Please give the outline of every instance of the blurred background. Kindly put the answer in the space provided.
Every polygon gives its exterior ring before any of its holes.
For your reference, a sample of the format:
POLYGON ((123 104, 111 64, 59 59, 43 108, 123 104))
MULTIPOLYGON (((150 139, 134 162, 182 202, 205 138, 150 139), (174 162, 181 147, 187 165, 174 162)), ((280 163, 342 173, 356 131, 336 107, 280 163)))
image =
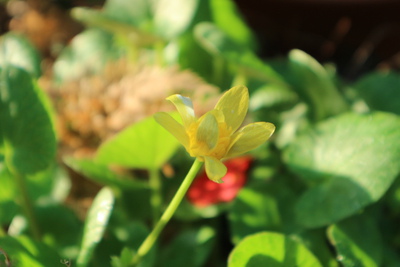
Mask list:
MULTIPOLYGON (((340 72, 345 78, 354 79, 364 72, 377 68, 389 68, 398 69, 400 65, 399 45, 400 41, 400 19, 398 15, 400 8, 400 2, 396 0, 272 0, 265 1, 244 0, 234 0, 245 20, 254 32, 259 42, 258 54, 263 58, 284 55, 291 49, 296 48, 303 50, 322 62, 334 62, 338 67, 340 72)), ((71 19, 68 13, 71 8, 79 6, 101 8, 105 1, 97 0, 78 1, 58 0, 20 0, 6 1, 2 0, 0 4, 0 34, 11 30, 23 33, 30 39, 45 57, 54 57, 54 46, 66 44, 78 33, 83 29, 82 25, 71 19)))

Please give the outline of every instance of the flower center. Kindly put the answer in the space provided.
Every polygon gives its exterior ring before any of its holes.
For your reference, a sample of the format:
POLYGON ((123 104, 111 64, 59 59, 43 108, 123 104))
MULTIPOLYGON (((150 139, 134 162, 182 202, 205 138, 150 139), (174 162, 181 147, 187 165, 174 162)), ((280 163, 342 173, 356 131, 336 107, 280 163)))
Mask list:
POLYGON ((200 142, 196 137, 197 132, 199 124, 196 122, 191 125, 187 130, 187 133, 189 137, 189 143, 190 141, 188 152, 192 157, 200 157, 201 160, 203 156, 208 156, 213 157, 220 160, 227 154, 229 146, 231 142, 231 130, 225 122, 218 122, 218 138, 215 146, 211 148, 209 146, 206 142, 200 142))

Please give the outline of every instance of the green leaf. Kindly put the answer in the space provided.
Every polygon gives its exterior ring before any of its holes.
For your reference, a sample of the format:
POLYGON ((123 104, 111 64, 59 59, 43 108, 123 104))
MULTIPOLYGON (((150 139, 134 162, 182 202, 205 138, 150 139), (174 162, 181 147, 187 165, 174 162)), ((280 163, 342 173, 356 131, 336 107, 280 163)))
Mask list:
POLYGON ((280 75, 271 67, 263 62, 248 48, 236 42, 232 39, 224 32, 212 23, 208 22, 203 22, 196 25, 194 32, 196 38, 206 51, 215 56, 224 58, 226 60, 241 73, 265 82, 273 82, 282 86, 287 86, 280 75))
POLYGON ((82 223, 76 216, 74 212, 61 203, 55 203, 51 201, 44 201, 42 200, 35 210, 39 225, 44 231, 43 239, 45 243, 53 248, 57 249, 61 256, 67 259, 70 258, 76 258, 79 250, 79 244, 77 241, 81 236, 82 223))
POLYGON ((115 190, 118 190, 119 194, 120 204, 126 208, 128 214, 137 219, 148 219, 151 213, 150 199, 150 189, 148 183, 119 174, 116 173, 109 169, 109 166, 97 163, 90 159, 82 159, 67 158, 64 161, 68 166, 77 172, 84 175, 87 178, 97 183, 109 186, 115 190), (139 205, 132 205, 132 203, 142 203, 139 205))
POLYGON ((70 46, 65 48, 59 56, 54 64, 54 73, 55 77, 58 82, 63 82, 74 79, 77 79, 85 75, 90 75, 98 73, 102 70, 104 66, 110 59, 118 58, 119 52, 115 47, 111 34, 99 29, 90 29, 84 31, 73 38, 70 46))
MULTIPOLYGON (((202 48, 194 38, 193 33, 185 33, 178 39, 176 44, 177 48, 178 58, 179 62, 178 62, 182 69, 190 69, 195 72, 201 76, 207 81, 212 81, 213 74, 210 70, 212 66, 212 59, 211 55, 202 48)), ((201 1, 203 4, 205 2, 201 1)))
POLYGON ((17 197, 17 189, 14 181, 12 176, 9 172, 5 166, 4 162, 0 162, 0 184, 1 182, 0 191, 0 225, 5 225, 10 223, 15 215, 17 214, 18 210, 18 206, 15 200, 17 197))
POLYGON ((9 66, 0 70, 0 153, 4 154, 8 166, 24 174, 30 174, 45 169, 54 159, 56 148, 56 139, 55 134, 47 104, 43 99, 43 94, 31 77, 27 72, 15 67, 9 66))
POLYGON ((264 108, 272 108, 284 104, 293 103, 297 101, 297 97, 295 93, 287 87, 283 87, 277 86, 273 84, 268 84, 259 88, 253 93, 251 94, 250 103, 250 109, 253 111, 264 108))
POLYGON ((160 256, 158 260, 158 266, 190 267, 199 267, 204 266, 206 260, 213 248, 215 236, 215 232, 212 228, 208 227, 202 227, 202 228, 194 230, 183 231, 169 244, 163 249, 160 256))
MULTIPOLYGON (((72 9, 72 16, 76 19, 90 26, 94 27, 98 27, 114 35, 118 35, 118 37, 123 38, 120 40, 128 41, 129 45, 143 46, 153 44, 156 42, 161 40, 161 38, 147 31, 141 29, 137 26, 131 23, 122 21, 119 19, 119 13, 116 18, 116 16, 111 16, 107 13, 102 12, 86 8, 77 7, 72 9)), ((116 49, 114 47, 110 47, 108 54, 112 54, 111 52, 116 49)))
POLYGON ((111 139, 100 146, 95 159, 98 163, 105 164, 114 164, 126 167, 134 168, 153 169, 158 169, 174 154, 179 144, 177 140, 155 121, 153 117, 149 117, 125 129, 111 139))
POLYGON ((104 13, 107 17, 119 22, 126 23, 131 25, 140 27, 145 26, 149 23, 151 10, 150 2, 146 0, 136 0, 132 1, 120 0, 107 0, 104 5, 104 13))
POLYGON ((177 37, 185 31, 190 25, 195 13, 196 12, 199 0, 159 0, 155 2, 154 21, 155 29, 157 34, 164 37, 169 40, 177 37))
POLYGON ((270 232, 263 232, 249 236, 241 241, 233 250, 229 256, 228 263, 228 267, 257 267, 261 266, 276 267, 287 267, 291 266, 312 267, 320 267, 321 265, 314 255, 303 245, 282 234, 270 232))
POLYGON ((338 91, 327 71, 314 58, 300 50, 292 50, 289 54, 289 70, 294 80, 292 83, 294 88, 299 94, 310 106, 310 114, 314 120, 318 121, 333 115, 336 115, 348 109, 347 105, 343 98, 338 91))
POLYGON ((383 72, 376 72, 365 76, 355 83, 355 88, 371 109, 372 109, 390 112, 400 115, 400 107, 398 99, 400 99, 400 74, 393 72, 381 73, 383 72))
POLYGON ((289 167, 297 174, 311 184, 316 184, 301 196, 296 207, 297 220, 306 227, 318 227, 333 223, 357 213, 362 208, 374 202, 378 201, 390 186, 400 171, 400 118, 392 114, 376 112, 366 115, 348 113, 322 122, 295 140, 285 151, 284 158, 289 167))
POLYGON ((107 226, 109 217, 113 209, 114 201, 114 197, 112 192, 108 187, 104 187, 96 196, 88 212, 85 224, 84 232, 80 251, 77 260, 77 267, 85 267, 89 262, 95 248, 102 238, 105 230, 107 226))
MULTIPOLYGON (((24 236, 20 236, 16 238, 9 236, 4 237, 0 238, 0 247, 7 255, 12 265, 4 265, 5 266, 24 266, 35 267, 58 266, 60 267, 64 266, 60 261, 60 256, 53 250, 42 243, 36 242, 24 236)), ((5 261, 0 261, 0 267, 3 266, 4 262, 5 261)), ((0 255, 0 260, 3 259, 0 255)))
POLYGON ((299 193, 297 192, 296 185, 291 177, 281 174, 277 175, 272 168, 268 168, 274 163, 266 163, 270 166, 266 167, 264 162, 252 166, 252 171, 249 177, 250 181, 239 193, 229 211, 228 216, 232 243, 236 244, 248 235, 263 231, 277 231, 289 234, 295 232, 299 232, 299 226, 295 224, 293 209, 296 200, 299 193))
POLYGON ((337 258, 344 267, 360 266, 367 267, 375 267, 382 266, 383 255, 382 242, 381 237, 377 229, 378 228, 372 217, 362 215, 360 216, 353 217, 334 225, 330 226, 328 230, 328 235, 331 243, 336 249, 338 255, 337 258))
POLYGON ((41 73, 41 62, 39 54, 32 44, 22 35, 10 32, 0 37, 0 67, 5 67, 8 65, 12 65, 21 68, 25 70, 35 77, 39 77, 41 73))
POLYGON ((69 167, 78 172, 84 175, 95 182, 99 183, 103 185, 112 186, 122 189, 149 189, 148 184, 140 181, 136 181, 129 177, 118 174, 109 169, 109 166, 97 163, 90 159, 78 159, 69 157, 63 160, 69 167))
POLYGON ((246 47, 248 47, 254 50, 256 42, 255 38, 250 28, 247 26, 234 1, 230 0, 210 0, 210 4, 213 22, 231 38, 236 42, 246 47))
POLYGON ((317 228, 319 229, 314 229, 300 232, 292 235, 297 241, 301 241, 318 259, 324 267, 338 267, 340 266, 335 256, 336 256, 332 250, 332 246, 330 245, 326 236, 326 228, 317 228))
POLYGON ((280 230, 281 226, 281 219, 282 221, 277 199, 267 191, 266 186, 262 186, 258 185, 257 187, 247 187, 242 189, 234 202, 229 214, 230 227, 232 234, 232 239, 233 243, 237 243, 247 235, 256 233, 262 231, 269 231, 280 230))
POLYGON ((112 267, 130 267, 132 258, 133 258, 135 254, 133 250, 129 249, 128 247, 124 247, 121 253, 120 257, 112 256, 111 259, 111 263, 112 267))
MULTIPOLYGON (((123 247, 121 253, 121 257, 113 257, 113 264, 122 264, 129 263, 128 267, 131 267, 132 256, 134 255, 147 236, 149 235, 149 231, 143 224, 136 221, 130 221, 132 222, 123 224, 119 223, 115 228, 110 229, 117 238, 120 244, 127 244, 128 246, 123 247)), ((154 263, 157 257, 156 250, 157 246, 153 246, 149 252, 143 257, 141 262, 136 267, 149 267, 156 266, 154 263)), ((105 252, 109 251, 109 246, 105 246, 105 252)))

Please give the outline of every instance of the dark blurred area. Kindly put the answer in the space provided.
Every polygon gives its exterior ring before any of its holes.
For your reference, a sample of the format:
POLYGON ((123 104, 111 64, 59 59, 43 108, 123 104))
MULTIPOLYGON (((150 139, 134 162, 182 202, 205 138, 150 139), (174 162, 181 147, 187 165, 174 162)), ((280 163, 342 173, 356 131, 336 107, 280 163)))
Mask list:
POLYGON ((399 69, 400 65, 400 1, 394 0, 271 0, 267 1, 247 0, 235 0, 251 28, 256 32, 261 44, 261 57, 268 57, 286 54, 290 49, 297 48, 303 50, 322 62, 334 62, 338 67, 339 71, 344 78, 353 79, 368 71, 377 67, 399 69))
MULTIPOLYGON (((376 68, 393 69, 400 69, 400 63, 400 1, 394 0, 270 0, 266 1, 250 0, 235 0, 244 17, 259 39, 260 45, 259 53, 261 57, 267 58, 285 55, 290 49, 297 48, 305 51, 323 63, 332 62, 338 66, 339 73, 346 79, 354 79, 367 72, 376 68)), ((75 6, 83 6, 100 7, 104 1, 87 0, 83 1, 40 0, 30 0, 26 1, 8 1, 0 3, 0 33, 4 33, 10 29, 25 32, 44 55, 51 55, 51 42, 67 42, 82 29, 80 25, 71 20, 68 15, 68 9, 75 6), (26 7, 18 10, 14 6, 25 2, 26 7)))

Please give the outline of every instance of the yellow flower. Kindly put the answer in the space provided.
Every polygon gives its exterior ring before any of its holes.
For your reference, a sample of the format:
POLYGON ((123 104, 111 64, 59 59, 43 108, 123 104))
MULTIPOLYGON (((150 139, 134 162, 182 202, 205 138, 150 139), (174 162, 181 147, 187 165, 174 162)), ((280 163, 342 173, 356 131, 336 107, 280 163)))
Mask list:
POLYGON ((208 112, 199 118, 195 118, 192 102, 189 98, 177 94, 166 98, 173 103, 177 109, 182 119, 183 125, 179 123, 168 114, 163 112, 155 114, 156 121, 174 136, 185 147, 187 151, 192 157, 196 157, 201 161, 205 162, 205 167, 207 175, 210 179, 216 182, 221 182, 221 178, 226 174, 228 168, 220 161, 226 158, 234 157, 249 151, 257 147, 266 141, 273 134, 275 127, 272 123, 264 122, 251 123, 239 129, 246 115, 248 109, 249 99, 248 89, 244 86, 236 86, 225 92, 216 105, 214 109, 208 112))

